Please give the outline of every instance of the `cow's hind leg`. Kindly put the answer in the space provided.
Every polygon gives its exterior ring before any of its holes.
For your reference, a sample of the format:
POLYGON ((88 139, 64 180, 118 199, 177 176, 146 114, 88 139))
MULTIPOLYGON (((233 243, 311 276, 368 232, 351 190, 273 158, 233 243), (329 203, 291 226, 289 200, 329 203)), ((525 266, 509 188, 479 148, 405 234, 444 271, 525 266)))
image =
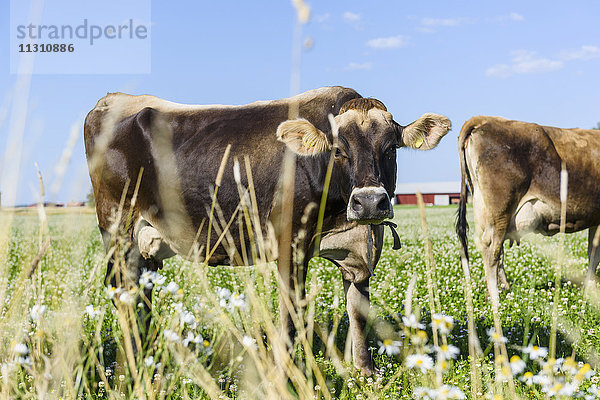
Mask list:
MULTIPOLYGON (((492 225, 488 225, 484 230, 480 244, 480 248, 483 258, 484 269, 488 294, 491 297, 492 301, 499 301, 498 285, 499 271, 502 255, 506 229, 503 224, 496 224, 492 225)), ((504 279, 506 279, 504 272, 504 279)))

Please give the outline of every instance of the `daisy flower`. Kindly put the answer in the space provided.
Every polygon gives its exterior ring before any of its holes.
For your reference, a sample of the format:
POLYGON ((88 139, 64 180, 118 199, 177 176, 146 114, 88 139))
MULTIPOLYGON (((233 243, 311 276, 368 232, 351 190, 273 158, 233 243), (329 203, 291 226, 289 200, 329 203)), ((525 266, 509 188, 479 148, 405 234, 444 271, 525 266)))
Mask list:
POLYGON ((509 365, 513 375, 517 375, 523 372, 526 366, 526 363, 517 355, 513 355, 510 359, 509 365))
POLYGON ((433 314, 431 326, 436 328, 442 335, 448 335, 454 326, 454 321, 452 317, 441 314, 433 314))
POLYGON ((419 322, 414 314, 410 314, 409 316, 403 316, 402 319, 404 325, 408 328, 416 329, 420 329, 421 330, 425 328, 425 326, 419 322))
POLYGON ((381 354, 385 353, 390 356, 394 355, 399 354, 400 350, 401 342, 399 341, 395 341, 391 339, 386 339, 382 342, 380 341, 378 342, 380 346, 378 353, 381 354))
POLYGON ((494 328, 493 327, 488 330, 488 336, 490 339, 491 340, 496 343, 505 343, 507 342, 507 338, 496 332, 494 328))
POLYGON ((442 344, 441 346, 434 348, 443 359, 451 359, 455 358, 460 354, 460 350, 455 346, 446 344, 442 344))
POLYGON ((548 354, 548 349, 544 347, 539 347, 530 345, 522 349, 523 352, 528 354, 530 358, 530 359, 534 360, 538 358, 543 358, 547 356, 548 354))
POLYGON ((429 370, 433 367, 433 362, 432 358, 426 355, 420 354, 415 354, 407 357, 405 363, 408 368, 418 368, 424 373, 429 370))

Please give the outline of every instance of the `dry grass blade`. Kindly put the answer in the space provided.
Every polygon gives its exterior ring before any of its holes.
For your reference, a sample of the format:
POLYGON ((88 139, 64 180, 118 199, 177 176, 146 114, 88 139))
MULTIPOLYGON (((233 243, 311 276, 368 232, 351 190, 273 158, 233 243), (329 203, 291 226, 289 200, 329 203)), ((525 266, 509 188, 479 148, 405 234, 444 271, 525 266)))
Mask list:
POLYGON ((559 254, 557 262, 555 264, 555 275, 554 296, 552 314, 552 320, 550 337, 549 350, 550 358, 555 358, 556 352, 556 342, 558 318, 558 304, 560 297, 562 274, 562 267, 564 263, 564 240, 566 225, 566 216, 568 192, 568 173, 566 169, 566 164, 563 162, 561 166, 560 197, 561 206, 560 221, 559 254))
POLYGON ((482 352, 476 330, 475 331, 474 313, 472 287, 470 271, 468 261, 461 246, 460 248, 460 260, 464 276, 463 284, 464 288, 464 293, 466 302, 467 314, 468 339, 469 343, 469 360, 471 383, 470 389, 472 398, 477 398, 477 393, 482 393, 481 372, 477 369, 476 364, 481 362, 481 358, 482 352))

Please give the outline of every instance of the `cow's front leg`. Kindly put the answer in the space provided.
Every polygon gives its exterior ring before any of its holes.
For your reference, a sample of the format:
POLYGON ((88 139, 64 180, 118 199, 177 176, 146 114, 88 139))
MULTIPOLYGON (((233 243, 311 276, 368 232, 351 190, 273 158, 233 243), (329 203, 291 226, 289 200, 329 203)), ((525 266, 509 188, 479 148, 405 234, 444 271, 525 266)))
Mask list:
POLYGON ((349 319, 349 333, 351 337, 352 354, 354 366, 360 370, 362 374, 370 375, 374 372, 373 363, 368 347, 366 333, 366 327, 370 310, 369 289, 369 278, 360 283, 354 283, 345 279, 343 280, 345 295, 346 307, 349 319))

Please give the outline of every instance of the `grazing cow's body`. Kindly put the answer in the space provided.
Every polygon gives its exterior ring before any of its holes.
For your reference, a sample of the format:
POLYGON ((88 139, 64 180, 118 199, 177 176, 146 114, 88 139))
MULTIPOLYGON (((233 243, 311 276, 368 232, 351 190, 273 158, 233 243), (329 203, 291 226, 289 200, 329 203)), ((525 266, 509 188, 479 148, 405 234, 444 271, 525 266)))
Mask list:
MULTIPOLYGON (((86 117, 85 142, 100 228, 108 249, 111 239, 109 232, 121 201, 125 211, 116 226, 132 241, 124 284, 135 285, 142 270, 161 268, 163 259, 178 253, 184 257, 194 255, 210 264, 253 264, 253 256, 265 260, 276 260, 281 239, 279 223, 281 206, 278 187, 286 147, 296 153, 295 184, 291 222, 292 242, 297 254, 288 272, 280 272, 286 294, 297 307, 297 298, 290 293, 297 290, 303 297, 305 272, 309 259, 316 253, 334 262, 341 270, 346 291, 355 366, 368 373, 373 369, 364 334, 368 304, 367 226, 358 223, 373 224, 374 246, 373 263, 377 263, 383 242, 383 227, 377 224, 393 215, 389 197, 393 195, 396 177, 396 148, 405 145, 424 149, 433 148, 449 128, 449 121, 444 117, 429 114, 404 129, 395 122, 380 101, 362 98, 352 89, 333 87, 317 89, 288 99, 253 103, 243 106, 188 106, 169 102, 150 96, 106 95, 86 117), (256 204, 251 205, 259 223, 252 228, 253 242, 238 220, 222 229, 235 214, 242 194, 238 190, 249 186, 247 171, 252 173, 256 204), (323 224, 323 233, 318 252, 314 251, 318 209, 314 204, 320 201, 332 147, 337 150, 323 224), (211 212, 213 189, 227 145, 232 147, 217 193, 218 208, 211 212), (339 147, 333 147, 334 140, 328 117, 332 113, 339 130, 339 147), (127 216, 139 177, 139 188, 131 225, 127 227, 127 216), (299 119, 288 120, 289 111, 295 109, 299 119), (233 172, 234 157, 239 160, 239 173, 233 172), (275 246, 264 246, 269 237, 274 238, 275 246), (219 223, 208 227, 211 214, 219 223), (128 187, 126 195, 122 198, 124 187, 128 187), (218 243, 212 254, 207 253, 218 243)), ((292 327, 289 312, 281 300, 281 319, 285 326, 292 327)))
POLYGON ((488 292, 497 292, 498 278, 505 289, 509 288, 502 263, 503 253, 503 242, 507 239, 518 241, 524 235, 531 232, 554 236, 560 229, 561 203, 560 194, 562 162, 566 165, 568 176, 568 195, 566 205, 566 233, 589 229, 589 243, 590 271, 594 272, 599 260, 598 254, 592 254, 592 240, 600 220, 600 130, 562 129, 493 117, 478 116, 470 119, 462 127, 459 138, 459 151, 462 184, 460 205, 457 223, 457 230, 466 254, 466 184, 468 184, 473 196, 473 206, 479 239, 478 244, 483 256, 488 292))

